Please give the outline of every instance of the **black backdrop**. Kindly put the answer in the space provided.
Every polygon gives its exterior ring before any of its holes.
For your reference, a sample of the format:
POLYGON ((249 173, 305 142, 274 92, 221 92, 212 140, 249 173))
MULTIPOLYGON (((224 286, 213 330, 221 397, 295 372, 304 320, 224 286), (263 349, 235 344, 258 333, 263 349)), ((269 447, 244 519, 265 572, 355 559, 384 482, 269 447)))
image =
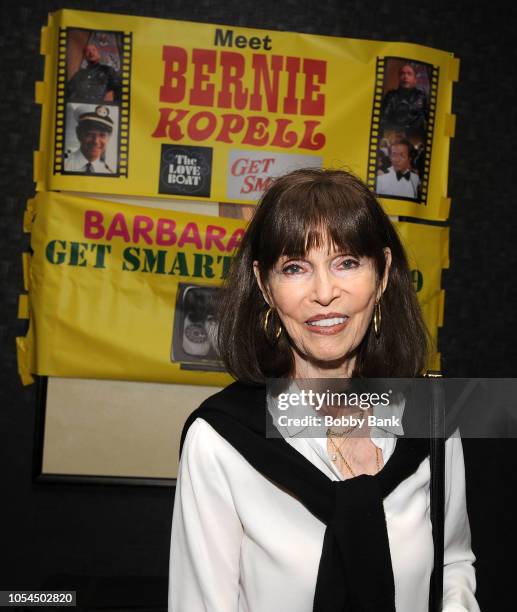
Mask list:
MULTIPOLYGON (((517 9, 500 11, 486 3, 478 7, 468 2, 354 1, 249 0, 133 1, 104 0, 30 3, 25 1, 2 3, 0 46, 1 77, 0 113, 2 153, 0 157, 0 271, 2 293, 0 324, 1 354, 0 458, 1 484, 0 588, 57 586, 58 575, 76 576, 69 585, 78 588, 82 597, 97 584, 91 577, 104 578, 106 601, 115 601, 128 582, 152 584, 154 579, 166 576, 173 493, 170 489, 33 484, 32 472, 36 387, 22 387, 17 376, 14 337, 26 331, 17 318, 17 298, 22 289, 21 253, 28 241, 21 228, 25 200, 33 194, 32 151, 38 147, 39 110, 33 103, 34 82, 42 78, 42 59, 39 55, 39 34, 48 12, 62 7, 371 39, 414 42, 451 51, 461 58, 460 82, 455 86, 453 109, 457 114, 457 134, 452 143, 449 190, 451 197, 451 266, 444 279, 446 291, 445 326, 439 338, 445 372, 451 376, 514 376, 516 363, 515 322, 516 288, 515 284, 517 208, 513 200, 515 128, 517 117, 515 74, 517 51, 514 41, 517 9)), ((474 550, 478 558, 478 596, 483 611, 515 609, 510 600, 515 533, 510 518, 515 487, 515 441, 466 441, 465 448, 470 513, 474 550)), ((158 603, 164 604, 164 580, 152 590, 158 603)))

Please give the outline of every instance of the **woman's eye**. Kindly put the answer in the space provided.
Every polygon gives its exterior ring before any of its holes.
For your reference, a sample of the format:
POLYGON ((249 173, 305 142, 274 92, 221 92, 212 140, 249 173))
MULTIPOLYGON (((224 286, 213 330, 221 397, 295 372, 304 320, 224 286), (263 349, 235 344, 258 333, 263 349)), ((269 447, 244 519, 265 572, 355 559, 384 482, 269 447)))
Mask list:
POLYGON ((338 267, 345 270, 356 269, 359 265, 359 261, 355 259, 351 258, 345 258, 338 263, 338 267))
POLYGON ((282 268, 282 272, 285 274, 290 275, 299 273, 304 270, 302 268, 299 264, 291 263, 287 265, 286 265, 282 268))

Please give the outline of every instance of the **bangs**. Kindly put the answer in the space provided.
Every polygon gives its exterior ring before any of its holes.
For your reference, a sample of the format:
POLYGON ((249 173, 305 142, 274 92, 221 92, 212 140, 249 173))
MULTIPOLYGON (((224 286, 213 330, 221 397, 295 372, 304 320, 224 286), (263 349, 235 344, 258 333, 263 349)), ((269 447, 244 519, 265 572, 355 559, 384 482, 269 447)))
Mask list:
POLYGON ((361 191, 349 184, 346 189, 322 176, 322 180, 315 182, 296 184, 281 192, 278 198, 275 192, 276 183, 272 186, 261 205, 267 209, 257 251, 257 258, 264 270, 269 270, 281 256, 301 258, 313 249, 324 249, 352 255, 356 257, 375 257, 384 246, 382 238, 376 234, 375 229, 378 225, 375 221, 377 202, 369 191, 361 191), (373 205, 365 205, 365 199, 373 200, 373 205))

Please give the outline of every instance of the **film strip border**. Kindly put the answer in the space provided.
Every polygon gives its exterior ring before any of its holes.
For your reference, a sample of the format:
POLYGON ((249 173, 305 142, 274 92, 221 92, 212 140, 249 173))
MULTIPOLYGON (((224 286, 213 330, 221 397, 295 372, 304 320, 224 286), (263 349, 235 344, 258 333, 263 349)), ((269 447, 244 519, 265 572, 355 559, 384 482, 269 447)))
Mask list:
POLYGON ((131 68, 132 46, 132 33, 123 33, 122 48, 122 64, 121 68, 122 76, 122 87, 120 111, 119 144, 119 175, 127 178, 128 174, 129 150, 129 140, 130 128, 129 124, 130 116, 130 90, 131 68))
POLYGON ((65 99, 66 85, 66 60, 67 38, 67 33, 65 28, 59 28, 58 37, 57 61, 56 96, 55 132, 54 153, 54 174, 62 172, 64 163, 65 131, 65 121, 66 103, 65 99))
POLYGON ((424 166, 424 176, 422 177, 421 198, 422 203, 426 204, 430 172, 432 147, 433 141, 436 107, 437 94, 438 90, 439 71, 438 67, 432 66, 430 80, 429 105, 429 116, 427 125, 426 142, 426 152, 424 166))
MULTIPOLYGON (((121 98, 119 106, 118 147, 118 172, 114 175, 128 177, 130 118, 130 94, 132 43, 132 33, 121 33, 122 37, 122 50, 121 73, 122 79, 121 98)), ((54 151, 54 174, 61 174, 64 170, 64 156, 66 125, 66 87, 67 77, 66 73, 67 51, 67 28, 60 28, 58 35, 56 94, 55 132, 54 151)))
MULTIPOLYGON (((378 57, 376 64, 376 74, 370 134, 370 138, 367 173, 367 184, 375 192, 377 173, 377 159, 379 147, 380 134, 381 106, 383 95, 383 85, 387 59, 404 59, 409 62, 424 63, 408 58, 378 57)), ((434 131, 439 75, 439 67, 429 65, 431 69, 430 80, 429 107, 429 115, 425 140, 426 146, 426 152, 424 166, 424 175, 421 179, 420 203, 426 204, 430 172, 432 144, 434 131)))

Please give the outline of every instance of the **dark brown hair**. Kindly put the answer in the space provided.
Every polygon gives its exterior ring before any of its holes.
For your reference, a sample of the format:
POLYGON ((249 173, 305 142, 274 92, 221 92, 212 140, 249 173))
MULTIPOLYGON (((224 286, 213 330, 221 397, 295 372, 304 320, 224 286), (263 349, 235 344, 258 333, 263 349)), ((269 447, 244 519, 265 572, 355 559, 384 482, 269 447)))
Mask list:
POLYGON ((353 377, 411 377, 421 374, 427 364, 428 350, 428 336, 417 300, 404 250, 394 227, 368 187, 353 174, 342 170, 300 169, 277 179, 264 194, 246 231, 221 294, 219 314, 218 349, 227 369, 235 378, 243 382, 259 384, 269 377, 283 377, 293 375, 294 363, 290 341, 285 330, 277 341, 274 331, 281 322, 275 312, 269 317, 267 338, 264 329, 265 316, 268 309, 253 272, 253 262, 258 261, 262 282, 266 286, 269 273, 280 256, 302 257, 313 248, 332 247, 358 257, 366 256, 373 260, 378 280, 383 278, 386 262, 383 248, 390 247, 392 258, 387 287, 381 299, 382 319, 380 335, 377 339, 371 323, 355 352, 356 358, 353 377))

